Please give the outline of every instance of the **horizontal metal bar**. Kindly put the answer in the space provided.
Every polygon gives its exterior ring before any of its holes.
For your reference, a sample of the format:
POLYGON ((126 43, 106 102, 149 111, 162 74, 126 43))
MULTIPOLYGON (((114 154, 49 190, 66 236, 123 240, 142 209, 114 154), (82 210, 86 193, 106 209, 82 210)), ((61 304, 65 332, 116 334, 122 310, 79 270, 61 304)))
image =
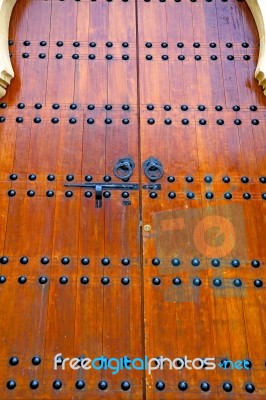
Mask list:
POLYGON ((100 183, 86 183, 74 184, 66 183, 68 184, 64 184, 64 186, 70 187, 74 187, 87 188, 94 189, 97 187, 95 186, 100 186, 104 191, 104 189, 117 190, 137 190, 139 189, 139 185, 137 184, 124 184, 120 183, 116 184, 100 183))

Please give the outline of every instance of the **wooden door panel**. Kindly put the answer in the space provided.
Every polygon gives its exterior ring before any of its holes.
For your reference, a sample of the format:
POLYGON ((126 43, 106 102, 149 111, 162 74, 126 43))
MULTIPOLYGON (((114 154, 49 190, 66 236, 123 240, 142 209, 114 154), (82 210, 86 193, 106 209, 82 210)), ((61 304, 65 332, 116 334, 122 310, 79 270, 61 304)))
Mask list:
MULTIPOLYGON (((139 3, 140 25, 139 31, 140 53, 140 106, 142 110, 140 123, 142 164, 149 156, 157 157, 163 164, 164 176, 156 182, 162 185, 156 196, 143 192, 144 298, 145 329, 146 333, 145 352, 150 358, 162 355, 171 359, 187 356, 191 359, 198 357, 216 357, 217 363, 223 358, 252 360, 252 368, 239 370, 223 369, 217 366, 214 372, 205 369, 190 371, 185 368, 180 370, 158 369, 146 374, 148 399, 170 399, 176 396, 186 399, 213 398, 229 398, 223 387, 224 382, 232 382, 233 388, 230 397, 243 398, 248 395, 244 385, 251 382, 255 385, 255 398, 263 398, 264 354, 256 351, 263 341, 264 332, 261 302, 264 290, 253 285, 256 279, 264 279, 264 269, 251 267, 252 260, 259 260, 263 266, 265 258, 262 232, 265 228, 263 190, 259 179, 264 173, 263 145, 260 137, 264 127, 264 100, 254 84, 253 75, 254 61, 242 58, 247 55, 255 58, 257 53, 256 33, 246 5, 241 2, 184 2, 139 3), (251 335, 253 324, 250 310, 254 310, 254 319, 260 318, 257 341, 251 335), (212 242, 211 231, 215 232, 218 226, 224 230, 224 241, 212 242), (230 223, 237 240, 234 246, 230 240, 230 223), (162 49, 161 44, 165 39, 166 28, 168 36, 168 48, 162 49), (188 384, 187 390, 181 391, 177 384, 184 381, 188 384), (210 388, 205 393, 201 388, 202 382, 208 382, 210 388), (231 261, 238 258, 240 267, 232 267, 231 261), (201 286, 193 285, 194 278, 201 278, 201 286), (177 257, 181 265, 173 266, 171 261, 177 257), (176 286, 172 280, 178 277, 183 282, 176 286), (153 25, 159 17, 162 21, 159 28, 153 25), (221 286, 214 286, 214 279, 221 279, 221 286), (231 192, 232 199, 225 200, 224 194, 231 192), (147 104, 154 104, 154 110, 147 111, 147 104), (241 286, 234 286, 235 279, 241 279, 241 286), (230 183, 222 182, 225 175, 230 177, 230 183), (172 107, 168 112, 163 109, 166 103, 172 107), (144 48, 147 41, 152 42, 152 47, 144 48), (152 54, 153 60, 144 59, 147 54, 152 54), (250 178, 247 183, 241 181, 242 176, 250 178), (220 265, 215 267, 211 263, 217 259, 220 265), (258 126, 252 123, 253 118, 259 120, 258 126), (163 53, 168 55, 169 59, 162 60, 163 53), (256 104, 258 111, 249 108, 256 104), (243 44, 248 41, 247 49, 243 44)), ((147 177, 142 173, 142 181, 147 183, 147 177)))

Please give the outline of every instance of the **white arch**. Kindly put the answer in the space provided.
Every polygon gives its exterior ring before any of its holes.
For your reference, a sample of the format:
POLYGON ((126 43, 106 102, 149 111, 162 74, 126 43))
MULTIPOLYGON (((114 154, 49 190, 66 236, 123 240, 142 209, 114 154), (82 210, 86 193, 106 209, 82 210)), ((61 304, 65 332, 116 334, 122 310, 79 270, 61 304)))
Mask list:
MULTIPOLYGON (((8 34, 11 14, 14 6, 17 0, 0 0, 0 99, 5 95, 7 87, 10 83, 12 78, 14 77, 14 73, 9 55, 8 40, 8 34)), ((257 67, 255 72, 255 76, 258 80, 264 91, 265 96, 266 94, 266 0, 246 0, 249 7, 253 15, 259 32, 260 42, 260 52, 257 67)))

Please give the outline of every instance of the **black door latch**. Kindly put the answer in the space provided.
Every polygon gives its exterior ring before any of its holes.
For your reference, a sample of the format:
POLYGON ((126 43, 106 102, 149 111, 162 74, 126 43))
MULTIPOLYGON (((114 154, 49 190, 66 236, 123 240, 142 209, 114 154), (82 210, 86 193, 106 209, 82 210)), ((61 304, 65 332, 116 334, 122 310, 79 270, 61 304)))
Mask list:
POLYGON ((96 208, 101 208, 102 206, 102 194, 103 190, 107 189, 110 190, 138 190, 140 185, 136 184, 116 183, 110 184, 112 183, 81 183, 79 184, 66 184, 63 186, 71 187, 88 188, 93 189, 95 190, 96 208))

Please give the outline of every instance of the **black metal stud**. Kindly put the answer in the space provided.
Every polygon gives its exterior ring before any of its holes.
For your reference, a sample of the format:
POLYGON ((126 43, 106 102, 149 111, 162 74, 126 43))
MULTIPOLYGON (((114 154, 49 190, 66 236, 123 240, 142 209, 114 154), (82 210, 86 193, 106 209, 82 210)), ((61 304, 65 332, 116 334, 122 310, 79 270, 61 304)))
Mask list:
POLYGON ((175 265, 175 267, 180 265, 180 260, 178 258, 174 258, 174 260, 173 258, 171 262, 174 267, 175 265))
POLYGON ((231 265, 234 267, 239 267, 240 265, 240 261, 238 259, 234 259, 231 261, 231 265))
POLYGON ((61 278, 60 276, 59 282, 62 284, 67 284, 68 282, 68 278, 66 276, 62 276, 61 278))
POLYGON ((24 276, 20 276, 18 279, 18 283, 23 284, 25 284, 27 282, 27 278, 24 276))
POLYGON ((249 393, 253 393, 255 390, 255 386, 253 384, 249 383, 245 385, 245 390, 249 393))
POLYGON ((38 356, 34 356, 31 361, 32 361, 32 364, 36 366, 40 365, 41 363, 41 358, 38 356))
POLYGON ((174 192, 169 192, 168 195, 169 198, 172 199, 176 198, 176 193, 174 192))
POLYGON ((161 391, 165 389, 165 383, 162 381, 157 381, 155 387, 156 385, 157 390, 161 391))
POLYGON ((89 278, 87 276, 83 276, 80 278, 80 282, 83 284, 88 284, 89 282, 89 278))
POLYGON ((43 276, 42 275, 39 279, 39 283, 42 284, 46 284, 48 281, 47 277, 43 276))
POLYGON ((55 380, 53 383, 53 388, 56 390, 60 390, 62 386, 62 382, 59 380, 55 380))
POLYGON ((237 287, 241 287, 242 285, 242 281, 239 279, 234 279, 233 283, 235 287, 236 286, 237 287))
POLYGON ((5 256, 1 257, 1 261, 0 259, 1 263, 2 264, 7 264, 9 260, 8 257, 5 256))
POLYGON ((233 387, 231 383, 227 382, 226 381, 223 385, 223 390, 226 392, 231 392, 233 387))
POLYGON ((9 359, 9 364, 12 366, 16 366, 19 362, 19 361, 18 357, 14 357, 16 356, 12 357, 9 359))
POLYGON ((78 380, 75 385, 75 387, 79 390, 80 390, 84 389, 85 385, 85 382, 82 380, 78 380))
POLYGON ((106 390, 108 386, 107 382, 105 381, 100 381, 98 384, 98 386, 100 390, 106 390))
POLYGON ((174 283, 172 284, 179 286, 177 285, 181 285, 182 282, 180 278, 176 277, 174 278, 173 278, 172 282, 174 283))
POLYGON ((228 200, 232 199, 232 194, 230 192, 226 192, 224 195, 224 198, 228 200))
POLYGON ((89 258, 85 258, 87 257, 81 259, 82 266, 83 265, 88 265, 90 261, 89 258))
POLYGON ((121 388, 123 391, 127 391, 129 390, 131 385, 130 386, 130 382, 126 381, 122 381, 124 382, 121 382, 121 388))
POLYGON ((213 281, 213 285, 217 287, 220 287, 222 284, 222 280, 217 278, 216 277, 213 281))
POLYGON ((213 259, 211 262, 212 266, 215 267, 219 267, 220 265, 220 260, 216 259, 213 259))
POLYGON ((200 286, 201 284, 201 279, 197 278, 194 278, 193 280, 193 284, 196 286, 200 286))
POLYGON ((124 285, 128 285, 130 283, 130 279, 128 277, 124 277, 121 279, 121 283, 124 285))
POLYGON ((210 386, 208 382, 202 382, 200 386, 201 390, 205 392, 209 391, 210 390, 210 386))
POLYGON ((27 257, 24 256, 20 258, 20 263, 24 265, 28 263, 28 261, 29 261, 27 257))
POLYGON ((156 285, 160 285, 161 283, 161 279, 157 277, 156 277, 152 279, 153 284, 156 285))
POLYGON ((155 267, 156 266, 160 265, 160 259, 159 258, 156 258, 152 259, 152 263, 155 267))
POLYGON ((254 286, 259 288, 263 286, 263 281, 259 279, 256 279, 254 282, 254 286))
POLYGON ((6 385, 7 389, 11 390, 15 389, 16 385, 16 382, 13 380, 9 380, 6 385))
POLYGON ((31 384, 29 385, 31 389, 35 389, 34 390, 38 388, 39 386, 39 382, 37 380, 33 380, 29 383, 31 384))
POLYGON ((199 266, 200 264, 200 260, 198 258, 194 258, 191 260, 191 264, 194 266, 199 266))
POLYGON ((215 195, 211 192, 207 192, 206 191, 205 196, 207 199, 212 199, 214 196, 215 195))
POLYGON ((0 284, 4 284, 6 281, 6 277, 2 275, 0 277, 0 284))
POLYGON ((101 278, 101 282, 104 286, 105 285, 109 284, 110 280, 108 277, 103 277, 101 278))
POLYGON ((257 260, 252 260, 251 265, 252 267, 256 268, 260 267, 260 262, 257 260))
POLYGON ((184 391, 188 389, 188 386, 186 382, 184 381, 182 381, 178 383, 178 386, 179 390, 184 391))
POLYGON ((102 264, 102 265, 106 266, 110 264, 110 259, 108 258, 104 258, 101 260, 102 264))

